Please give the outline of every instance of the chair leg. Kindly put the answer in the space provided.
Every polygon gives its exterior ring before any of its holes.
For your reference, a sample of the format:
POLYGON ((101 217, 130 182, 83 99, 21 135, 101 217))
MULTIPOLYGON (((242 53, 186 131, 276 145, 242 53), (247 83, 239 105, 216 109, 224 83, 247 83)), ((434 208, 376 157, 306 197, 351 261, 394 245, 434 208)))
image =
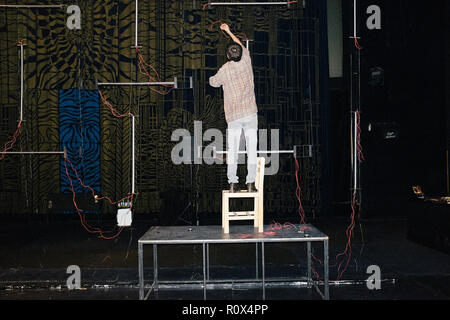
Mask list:
POLYGON ((222 220, 223 218, 222 226, 224 233, 227 234, 229 233, 229 218, 228 220, 229 214, 229 198, 224 196, 223 199, 223 209, 222 220))
POLYGON ((261 196, 262 197, 258 197, 258 232, 262 233, 264 231, 263 222, 263 197, 261 196))
POLYGON ((254 199, 254 228, 257 228, 259 225, 259 218, 258 201, 256 197, 254 199))
POLYGON ((226 210, 225 205, 226 198, 224 194, 222 192, 222 229, 224 229, 225 223, 225 213, 226 215, 225 210, 226 210))

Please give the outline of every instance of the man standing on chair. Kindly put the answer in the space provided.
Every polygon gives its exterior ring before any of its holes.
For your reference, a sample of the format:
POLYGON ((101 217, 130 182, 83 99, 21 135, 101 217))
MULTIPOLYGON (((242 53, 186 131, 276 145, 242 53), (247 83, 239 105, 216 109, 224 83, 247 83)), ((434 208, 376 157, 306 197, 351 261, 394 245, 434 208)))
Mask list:
POLYGON ((231 32, 227 24, 221 24, 220 29, 228 33, 232 40, 234 41, 227 46, 226 55, 229 61, 224 64, 215 75, 209 78, 209 84, 214 87, 218 87, 222 86, 224 94, 224 109, 226 121, 228 126, 227 131, 228 157, 227 155, 227 175, 230 186, 230 192, 239 192, 238 186, 237 165, 240 138, 243 130, 245 136, 247 156, 247 172, 246 183, 248 192, 256 192, 255 184, 257 164, 257 133, 258 127, 257 108, 254 90, 254 78, 251 59, 248 49, 244 47, 240 40, 231 32))

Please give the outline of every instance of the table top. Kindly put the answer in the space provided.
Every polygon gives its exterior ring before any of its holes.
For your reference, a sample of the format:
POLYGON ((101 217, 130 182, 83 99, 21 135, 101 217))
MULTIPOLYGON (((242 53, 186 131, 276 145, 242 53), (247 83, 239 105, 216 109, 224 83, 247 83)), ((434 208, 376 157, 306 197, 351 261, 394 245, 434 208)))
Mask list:
POLYGON ((260 242, 298 242, 321 241, 328 240, 328 236, 309 224, 298 225, 291 224, 287 225, 264 225, 264 232, 260 233, 251 225, 240 225, 230 226, 230 234, 224 234, 221 225, 209 226, 152 226, 139 240, 139 244, 183 244, 206 243, 243 243, 247 242, 251 243, 260 242))

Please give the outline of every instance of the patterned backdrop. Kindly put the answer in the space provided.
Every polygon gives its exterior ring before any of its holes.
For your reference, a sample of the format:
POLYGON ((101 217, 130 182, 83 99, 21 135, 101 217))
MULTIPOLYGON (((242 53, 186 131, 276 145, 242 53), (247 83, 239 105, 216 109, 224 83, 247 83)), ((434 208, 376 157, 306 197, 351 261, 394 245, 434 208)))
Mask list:
MULTIPOLYGON (((174 223, 176 218, 189 203, 194 203, 195 212, 220 212, 221 204, 220 190, 226 187, 226 165, 173 165, 170 157, 174 142, 169 138, 176 128, 186 128, 193 134, 194 121, 203 121, 203 131, 214 127, 225 133, 226 125, 223 112, 222 91, 208 86, 207 81, 225 61, 224 51, 228 42, 214 22, 220 20, 228 23, 236 34, 248 37, 255 75, 255 89, 259 111, 259 128, 280 129, 280 148, 291 149, 293 145, 312 145, 312 157, 301 158, 303 205, 308 212, 318 212, 320 197, 320 141, 317 22, 314 17, 306 17, 300 5, 270 7, 266 6, 218 7, 202 10, 202 1, 139 1, 138 43, 143 57, 158 73, 161 81, 172 81, 177 76, 179 87, 164 96, 146 87, 116 86, 100 87, 102 93, 118 112, 136 114, 136 189, 138 194, 134 211, 144 214, 163 214, 167 223, 174 223)), ((77 4, 81 10, 81 30, 70 30, 66 25, 69 15, 65 8, 0 8, 0 145, 9 140, 17 127, 20 85, 19 52, 17 41, 23 40, 25 85, 24 104, 24 118, 19 137, 12 151, 57 151, 67 147, 69 157, 81 175, 97 192, 115 199, 125 197, 131 190, 131 123, 129 118, 115 118, 99 98, 95 82, 120 82, 149 81, 139 71, 135 40, 135 0, 73 1, 58 1, 66 5, 77 4)), ((43 213, 73 210, 62 159, 59 155, 8 155, 0 163, 0 209, 2 213, 43 213)), ((294 163, 292 156, 281 155, 278 175, 266 177, 265 190, 266 211, 278 214, 296 209, 294 163)), ((88 201, 84 204, 104 213, 115 212, 110 205, 98 205, 88 201)), ((56 1, 7 1, 22 4, 48 4, 56 1)), ((80 186, 74 185, 78 193, 87 193, 80 186)), ((241 166, 241 176, 245 176, 245 167, 241 166)))

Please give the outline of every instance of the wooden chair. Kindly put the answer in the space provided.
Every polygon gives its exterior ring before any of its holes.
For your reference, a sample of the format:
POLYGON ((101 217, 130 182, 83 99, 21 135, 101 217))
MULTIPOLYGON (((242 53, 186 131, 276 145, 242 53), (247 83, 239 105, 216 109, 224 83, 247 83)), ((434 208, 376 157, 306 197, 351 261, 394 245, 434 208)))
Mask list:
POLYGON ((255 185, 257 192, 252 192, 250 193, 246 190, 238 192, 232 193, 228 190, 222 190, 222 227, 225 234, 229 234, 229 222, 237 220, 254 220, 254 228, 258 227, 258 232, 263 233, 263 197, 264 181, 265 157, 257 157, 257 172, 255 181, 255 185), (230 198, 254 198, 254 211, 241 211, 229 212, 229 202, 230 198))

